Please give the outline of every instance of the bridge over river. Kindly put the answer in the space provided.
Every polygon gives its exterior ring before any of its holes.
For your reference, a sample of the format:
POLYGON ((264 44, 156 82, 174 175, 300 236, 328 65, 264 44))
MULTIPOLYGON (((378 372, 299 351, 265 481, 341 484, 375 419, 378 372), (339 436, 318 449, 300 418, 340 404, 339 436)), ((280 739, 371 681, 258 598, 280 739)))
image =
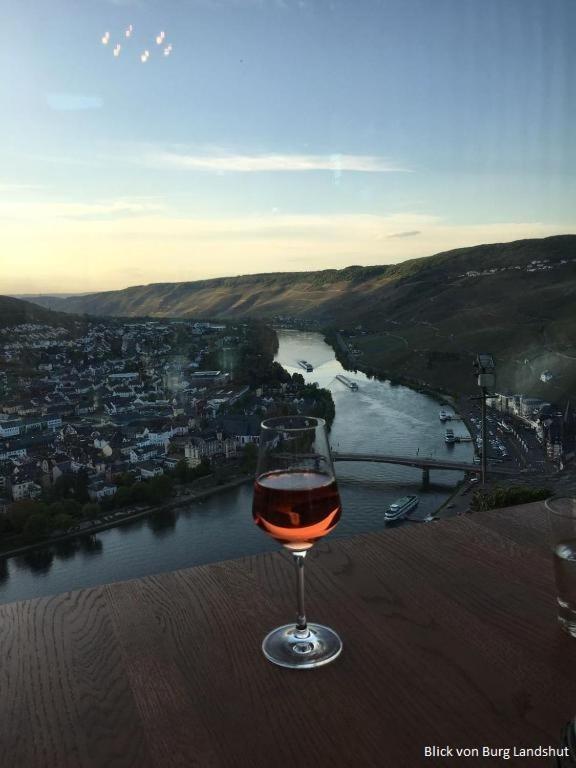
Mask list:
MULTIPOLYGON (((422 478, 424 486, 428 485, 430 477, 430 469, 459 471, 480 474, 482 466, 468 462, 462 462, 445 459, 439 459, 416 456, 405 456, 377 454, 343 453, 331 451, 333 461, 358 462, 384 463, 408 466, 422 469, 422 478)), ((490 466, 490 473, 499 475, 508 476, 516 474, 513 468, 490 466)))

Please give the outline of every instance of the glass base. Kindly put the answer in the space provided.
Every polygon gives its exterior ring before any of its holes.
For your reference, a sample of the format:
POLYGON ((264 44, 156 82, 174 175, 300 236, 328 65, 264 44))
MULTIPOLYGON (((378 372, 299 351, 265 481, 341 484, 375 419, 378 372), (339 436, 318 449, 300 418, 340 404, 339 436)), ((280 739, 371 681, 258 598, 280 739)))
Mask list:
POLYGON ((282 667, 300 669, 306 669, 318 667, 332 662, 340 655, 343 645, 339 636, 332 630, 325 626, 309 622, 307 626, 307 631, 297 630, 294 624, 286 625, 276 628, 267 635, 262 644, 262 650, 268 660, 282 667))

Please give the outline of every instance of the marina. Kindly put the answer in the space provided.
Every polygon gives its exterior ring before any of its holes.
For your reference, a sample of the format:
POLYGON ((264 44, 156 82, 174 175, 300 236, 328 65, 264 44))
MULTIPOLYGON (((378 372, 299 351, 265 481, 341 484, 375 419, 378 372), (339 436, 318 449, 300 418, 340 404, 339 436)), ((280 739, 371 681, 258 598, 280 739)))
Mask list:
POLYGON ((343 375, 338 375, 334 378, 347 386, 350 390, 355 391, 359 390, 358 384, 350 379, 343 375))

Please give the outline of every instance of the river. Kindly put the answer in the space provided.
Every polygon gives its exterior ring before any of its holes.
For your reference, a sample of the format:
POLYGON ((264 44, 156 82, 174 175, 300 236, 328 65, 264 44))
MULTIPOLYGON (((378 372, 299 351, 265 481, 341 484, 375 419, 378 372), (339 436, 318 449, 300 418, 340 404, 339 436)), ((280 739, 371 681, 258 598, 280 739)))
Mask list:
MULTIPOLYGON (((277 549, 277 545, 252 524, 251 513, 252 488, 248 484, 174 511, 158 513, 94 535, 56 544, 15 557, 0 561, 0 603, 47 595, 277 549)), ((337 412, 330 435, 331 446, 338 451, 446 457, 471 461, 472 444, 458 444, 448 448, 443 441, 444 428, 438 418, 439 404, 428 396, 387 382, 370 379, 361 373, 346 373, 335 357, 333 350, 318 333, 281 330, 278 334, 280 343, 276 359, 289 371, 302 373, 308 381, 315 381, 332 391, 337 412), (353 391, 334 378, 341 372, 358 383, 358 391, 353 391), (314 365, 314 372, 307 373, 297 365, 300 358, 314 365)), ((429 491, 420 491, 421 474, 419 470, 394 465, 339 463, 335 465, 343 503, 343 514, 338 527, 331 536, 340 537, 382 528, 384 510, 393 500, 407 492, 420 493, 419 513, 424 516, 438 508, 461 477, 457 472, 432 471, 429 491)), ((464 426, 456 421, 454 428, 456 434, 466 434, 464 426)))

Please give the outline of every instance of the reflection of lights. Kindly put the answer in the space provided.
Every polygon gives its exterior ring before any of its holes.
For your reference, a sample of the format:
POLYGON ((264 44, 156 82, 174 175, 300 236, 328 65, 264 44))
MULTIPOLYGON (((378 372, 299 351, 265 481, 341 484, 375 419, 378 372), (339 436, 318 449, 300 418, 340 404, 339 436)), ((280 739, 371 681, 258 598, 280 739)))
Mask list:
POLYGON ((118 57, 120 54, 121 49, 121 45, 118 43, 113 50, 113 53, 114 57, 118 57))
POLYGON ((110 33, 108 31, 102 36, 101 40, 102 44, 107 45, 109 41, 110 37, 110 33))
POLYGON ((147 61, 150 55, 148 50, 145 50, 141 55, 141 57, 140 58, 142 63, 148 62, 147 61))
POLYGON ((132 34, 133 30, 133 26, 131 23, 125 31, 125 34, 126 38, 130 38, 132 34))
POLYGON ((160 31, 160 32, 156 37, 156 43, 160 46, 163 42, 165 38, 165 33, 164 31, 160 31))
POLYGON ((172 46, 170 45, 164 49, 163 54, 166 58, 167 57, 171 54, 172 50, 172 46))

